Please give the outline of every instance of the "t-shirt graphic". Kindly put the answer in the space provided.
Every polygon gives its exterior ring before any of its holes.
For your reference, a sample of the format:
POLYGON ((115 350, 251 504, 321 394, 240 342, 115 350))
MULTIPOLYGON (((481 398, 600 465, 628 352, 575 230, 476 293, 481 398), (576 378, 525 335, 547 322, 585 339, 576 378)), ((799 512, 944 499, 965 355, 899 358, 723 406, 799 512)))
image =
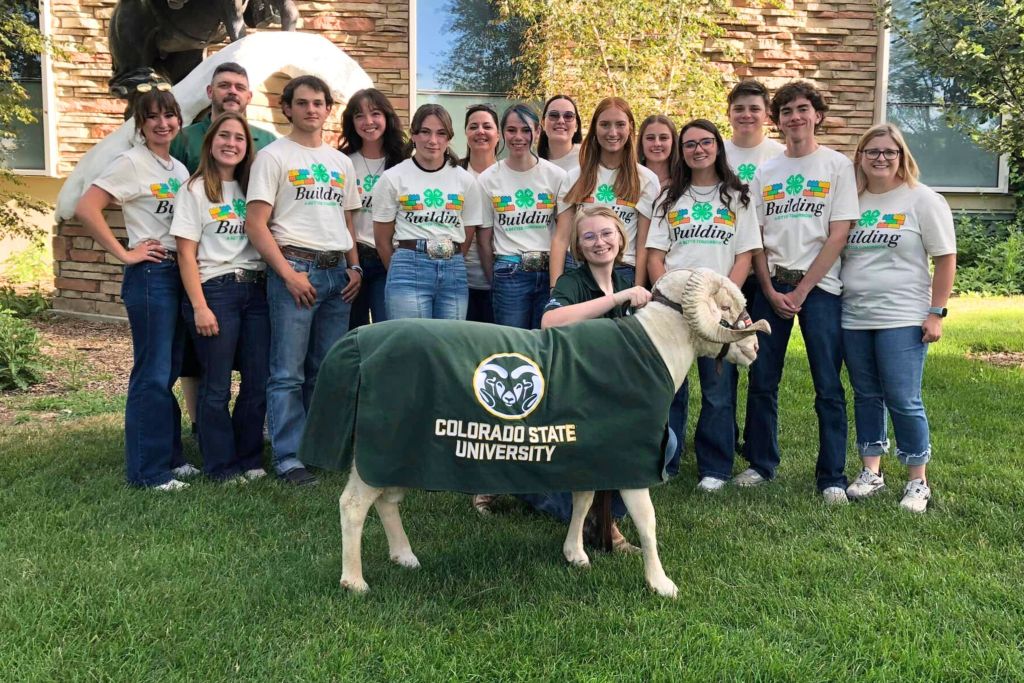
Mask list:
POLYGON ((357 242, 375 248, 372 213, 373 201, 373 190, 381 176, 372 172, 370 167, 383 169, 384 159, 367 160, 360 152, 355 152, 348 156, 355 169, 355 180, 361 204, 361 208, 355 213, 355 227, 357 242))
POLYGON ((746 148, 738 146, 730 140, 724 141, 727 161, 742 182, 749 184, 754 180, 757 168, 766 161, 784 153, 785 147, 774 139, 764 138, 761 143, 753 147, 746 148))
POLYGON ((497 255, 516 255, 529 251, 549 251, 551 231, 554 226, 558 196, 566 180, 566 175, 561 169, 540 158, 534 167, 526 171, 517 171, 510 169, 505 161, 499 161, 481 174, 478 179, 482 192, 490 201, 490 206, 485 207, 483 227, 494 227, 494 250, 497 255))
POLYGON ((178 196, 174 221, 171 228, 172 235, 198 242, 197 259, 202 283, 238 269, 253 270, 262 270, 266 267, 259 254, 248 239, 245 229, 247 205, 237 181, 222 182, 221 201, 213 202, 207 198, 202 180, 198 178, 182 188, 178 196))
POLYGON ((382 222, 395 221, 395 239, 433 239, 446 236, 461 244, 465 239, 465 226, 479 226, 482 219, 482 200, 479 187, 475 179, 464 169, 447 165, 434 172, 421 170, 411 158, 386 171, 374 184, 373 221, 382 222))

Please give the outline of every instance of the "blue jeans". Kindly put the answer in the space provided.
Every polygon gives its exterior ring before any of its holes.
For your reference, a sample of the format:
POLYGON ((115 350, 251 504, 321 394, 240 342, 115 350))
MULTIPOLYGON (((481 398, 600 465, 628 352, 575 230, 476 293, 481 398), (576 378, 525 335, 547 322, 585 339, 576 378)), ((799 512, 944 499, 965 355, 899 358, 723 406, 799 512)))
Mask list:
POLYGON ((627 287, 631 287, 635 285, 635 267, 628 265, 620 265, 615 267, 615 272, 625 279, 627 283, 627 287))
POLYGON ((273 270, 268 274, 267 291, 271 330, 267 412, 273 452, 272 465, 279 476, 303 465, 296 457, 304 428, 306 415, 320 365, 328 351, 347 331, 351 305, 342 300, 340 293, 349 281, 344 263, 332 268, 315 268, 312 262, 301 259, 288 259, 290 266, 299 272, 306 272, 317 293, 313 308, 298 307, 282 280, 273 270))
MULTIPOLYGON (((696 428, 694 444, 699 477, 709 476, 724 480, 731 479, 735 452, 735 420, 736 412, 735 385, 738 374, 735 364, 722 360, 720 373, 716 370, 716 359, 701 357, 697 361, 701 393, 701 408, 696 428)), ((681 435, 675 457, 668 467, 670 474, 678 473, 679 458, 685 438, 688 415, 689 383, 687 378, 676 395, 670 409, 670 426, 677 435, 681 435)))
MULTIPOLYGON (((819 445, 816 468, 816 482, 819 490, 834 486, 846 487, 847 481, 844 473, 847 432, 845 395, 840 376, 842 362, 841 297, 815 287, 807 297, 798 315, 815 391, 814 405, 818 421, 819 445)), ((782 377, 786 351, 794 322, 778 316, 763 293, 758 291, 750 312, 753 320, 764 319, 771 323, 772 335, 758 334, 759 353, 750 370, 743 454, 756 472, 769 479, 774 477, 780 460, 778 437, 778 390, 782 377)), ((775 289, 782 293, 792 292, 796 287, 772 280, 775 289)))
POLYGON ((544 308, 550 299, 549 271, 529 272, 523 271, 520 263, 500 260, 495 263, 492 284, 492 298, 495 323, 502 325, 526 329, 540 329, 540 323, 544 308))
POLYGON ((129 379, 125 417, 126 480, 131 484, 141 486, 159 486, 173 479, 171 469, 184 464, 180 434, 180 409, 171 389, 178 378, 181 366, 185 334, 184 326, 181 322, 180 306, 183 290, 177 264, 171 260, 159 263, 145 262, 125 267, 121 293, 130 324, 133 346, 133 365, 129 379))
POLYGON ((931 457, 929 426, 922 399, 921 388, 928 343, 922 342, 922 330, 919 325, 898 328, 842 331, 844 354, 851 383, 853 388, 857 447, 861 456, 879 456, 888 452, 886 409, 891 417, 896 441, 896 456, 902 464, 913 466, 925 465, 931 457))
POLYGON ((371 250, 367 247, 359 246, 360 265, 364 269, 359 294, 351 305, 351 311, 349 325, 350 330, 372 322, 381 322, 387 320, 385 305, 385 288, 387 276, 387 272, 375 250, 371 250))
POLYGON ((459 252, 449 259, 430 259, 426 253, 410 249, 398 248, 394 253, 388 270, 386 290, 386 306, 389 319, 416 318, 466 320, 468 305, 468 288, 464 259, 459 252))
POLYGON ((217 319, 219 334, 212 336, 199 335, 195 326, 195 314, 188 296, 183 297, 182 311, 193 339, 201 370, 198 403, 198 436, 205 475, 216 480, 223 480, 262 466, 263 444, 263 427, 266 411, 270 332, 269 316, 264 283, 237 283, 233 274, 210 279, 202 285, 206 303, 217 319), (241 375, 240 389, 233 412, 229 412, 232 372, 236 363, 241 375))

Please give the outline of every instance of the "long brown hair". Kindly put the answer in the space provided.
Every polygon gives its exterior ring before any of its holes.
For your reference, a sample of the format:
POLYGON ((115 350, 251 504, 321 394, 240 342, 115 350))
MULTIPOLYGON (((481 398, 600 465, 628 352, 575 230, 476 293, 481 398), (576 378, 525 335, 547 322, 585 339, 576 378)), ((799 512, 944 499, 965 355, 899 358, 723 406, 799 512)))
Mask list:
POLYGON ((413 137, 420 131, 426 118, 432 115, 437 117, 448 135, 448 144, 444 153, 445 161, 452 166, 458 166, 459 158, 451 146, 451 141, 454 137, 454 129, 451 117, 447 110, 441 105, 433 103, 429 103, 420 106, 413 115, 410 125, 410 138, 406 146, 406 151, 409 157, 414 156, 415 144, 413 137))
POLYGON ((215 161, 212 156, 212 142, 219 130, 227 121, 232 120, 240 124, 244 133, 246 142, 246 151, 241 161, 234 167, 234 179, 239 185, 243 193, 246 193, 250 170, 255 156, 255 149, 252 137, 245 117, 238 112, 226 111, 216 118, 211 124, 203 140, 201 148, 200 161, 196 171, 187 182, 188 187, 192 186, 193 182, 201 178, 207 199, 212 202, 223 202, 222 183, 215 161))
POLYGON ((617 170, 614 186, 615 196, 635 204, 639 200, 641 192, 641 183, 635 146, 636 128, 634 116, 627 102, 620 97, 609 97, 602 100, 597 106, 594 112, 580 151, 580 175, 566 196, 565 201, 570 204, 580 204, 594 193, 600 160, 601 150, 597 138, 597 125, 599 117, 606 110, 616 108, 626 114, 629 125, 629 133, 623 147, 621 162, 617 170))

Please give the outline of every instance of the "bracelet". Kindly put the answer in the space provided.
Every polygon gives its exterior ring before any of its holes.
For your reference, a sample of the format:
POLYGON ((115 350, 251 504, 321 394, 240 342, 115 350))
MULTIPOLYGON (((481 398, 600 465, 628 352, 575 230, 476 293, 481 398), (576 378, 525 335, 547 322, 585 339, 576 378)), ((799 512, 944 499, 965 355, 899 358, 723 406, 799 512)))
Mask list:
POLYGON ((357 265, 353 265, 347 266, 347 269, 349 269, 359 273, 362 276, 364 273, 362 268, 360 265, 356 264, 357 265))

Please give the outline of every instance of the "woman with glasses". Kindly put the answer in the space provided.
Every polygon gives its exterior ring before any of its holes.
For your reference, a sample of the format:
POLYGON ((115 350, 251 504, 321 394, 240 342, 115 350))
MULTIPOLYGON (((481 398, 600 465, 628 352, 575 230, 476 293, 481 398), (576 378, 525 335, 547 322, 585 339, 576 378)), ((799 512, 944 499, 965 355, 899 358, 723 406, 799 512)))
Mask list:
POLYGON ((170 156, 169 145, 183 124, 179 107, 172 93, 162 88, 149 87, 136 97, 132 109, 134 124, 144 143, 118 156, 84 193, 75 212, 92 237, 125 266, 121 294, 131 327, 134 361, 129 380, 125 420, 126 477, 129 484, 166 491, 180 490, 189 486, 180 479, 199 473, 182 458, 180 434, 180 411, 172 390, 181 368, 185 329, 180 322, 182 289, 171 226, 175 196, 189 175, 185 166, 170 156), (113 203, 121 204, 127 233, 126 247, 114 235, 102 212, 113 203))
POLYGON ((464 253, 482 219, 481 195, 476 180, 458 164, 458 158, 449 145, 454 133, 450 115, 441 105, 425 104, 415 112, 410 127, 413 156, 384 172, 374 189, 373 216, 376 248, 388 272, 385 294, 388 319, 413 318, 466 319, 468 298, 464 253))
POLYGON ((549 161, 568 173, 579 168, 579 151, 582 140, 582 122, 575 102, 569 96, 559 94, 553 96, 546 101, 541 114, 542 125, 538 143, 538 156, 549 161))
MULTIPOLYGON (((558 201, 558 220, 551 244, 552 254, 563 254, 569 245, 569 234, 575 212, 581 207, 591 204, 611 207, 622 221, 627 233, 627 243, 621 265, 617 266, 618 271, 630 284, 645 285, 648 280, 646 276, 645 245, 654 202, 660 190, 659 180, 653 172, 637 163, 635 147, 635 123, 629 105, 618 96, 601 100, 595 111, 580 153, 580 168, 569 173, 563 196, 558 201)), ((562 260, 557 258, 551 264, 550 283, 553 288, 564 269, 562 260)))
MULTIPOLYGON (((467 156, 459 163, 475 178, 495 164, 500 143, 498 115, 490 104, 483 103, 467 107, 465 119, 465 133, 467 140, 467 156)), ((465 259, 469 292, 467 320, 490 323, 494 322, 491 286, 492 258, 490 238, 481 242, 481 236, 477 234, 466 253, 465 259), (481 246, 487 257, 481 258, 481 246)))
POLYGON ((245 234, 245 196, 255 148, 245 117, 229 110, 213 121, 202 142, 199 166, 176 199, 176 210, 170 231, 177 243, 181 276, 187 296, 182 299, 182 312, 196 349, 200 370, 198 437, 206 476, 218 482, 241 483, 267 475, 262 467, 263 439, 269 359, 270 326, 265 284, 265 264, 245 234), (241 375, 240 389, 232 412, 229 408, 233 368, 237 365, 241 375))
MULTIPOLYGON (((728 277, 739 287, 746 281, 754 253, 762 248, 754 204, 747 189, 728 165, 720 132, 711 121, 696 119, 682 127, 679 142, 679 153, 671 182, 659 200, 647 242, 649 267, 652 281, 656 281, 666 270, 708 268, 728 277)), ((731 362, 698 357, 697 364, 701 387, 701 409, 696 428, 695 445, 700 491, 717 491, 731 478, 735 446, 735 401, 732 389, 737 371, 731 362)), ((668 470, 672 473, 678 472, 679 455, 685 441, 690 383, 685 380, 670 408, 669 423, 676 435, 678 448, 668 470)))
POLYGON ((669 118, 663 115, 656 114, 647 117, 641 125, 639 131, 639 141, 638 160, 640 164, 648 168, 658 177, 660 188, 665 188, 670 184, 672 171, 676 166, 678 158, 677 142, 678 138, 675 125, 669 118))
POLYGON ((369 88, 358 91, 350 98, 342 115, 343 142, 338 149, 349 157, 356 171, 356 181, 362 207, 355 214, 355 229, 359 263, 363 270, 360 290, 352 304, 349 322, 349 330, 371 322, 379 322, 387 319, 385 307, 385 289, 387 273, 375 246, 372 215, 374 187, 384 171, 406 159, 404 135, 399 117, 387 97, 377 89, 369 88))
POLYGON ((842 336, 845 360, 854 392, 856 439, 864 469, 847 489, 849 499, 869 498, 886 486, 880 467, 882 456, 889 451, 886 410, 893 423, 897 459, 908 468, 908 480, 899 506, 909 511, 925 512, 931 493, 925 470, 931 456, 930 432, 921 390, 925 358, 930 343, 939 341, 956 270, 956 243, 953 218, 945 198, 918 182, 919 169, 900 131, 890 124, 880 124, 868 130, 859 141, 855 156, 855 169, 862 216, 850 231, 842 260, 842 336), (929 274, 929 260, 934 266, 934 274, 929 274))

